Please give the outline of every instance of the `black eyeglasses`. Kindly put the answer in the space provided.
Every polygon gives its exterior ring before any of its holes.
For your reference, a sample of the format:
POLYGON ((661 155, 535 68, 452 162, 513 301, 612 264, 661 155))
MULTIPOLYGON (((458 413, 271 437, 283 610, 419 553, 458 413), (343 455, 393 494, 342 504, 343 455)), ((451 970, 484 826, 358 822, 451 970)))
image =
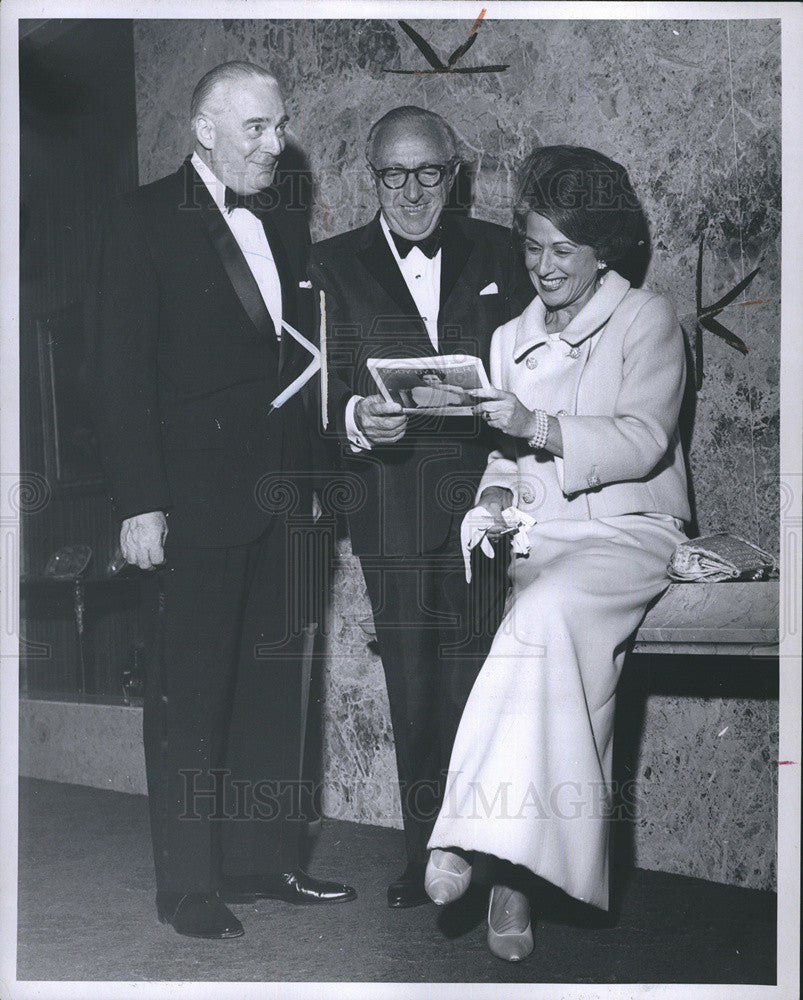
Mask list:
POLYGON ((426 188, 433 188, 438 186, 453 168, 455 160, 451 159, 447 164, 426 164, 410 169, 396 166, 378 169, 369 160, 368 164, 373 173, 381 180, 385 187, 392 189, 401 189, 406 185, 409 175, 413 174, 420 185, 426 188))

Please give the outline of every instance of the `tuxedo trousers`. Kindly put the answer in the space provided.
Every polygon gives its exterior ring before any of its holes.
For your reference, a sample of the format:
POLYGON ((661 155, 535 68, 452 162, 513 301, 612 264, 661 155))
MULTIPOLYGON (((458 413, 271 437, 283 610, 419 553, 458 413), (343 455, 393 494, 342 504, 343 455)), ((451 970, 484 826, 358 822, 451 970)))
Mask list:
POLYGON ((292 869, 298 865, 299 814, 298 801, 303 735, 301 722, 309 685, 303 667, 304 630, 291 618, 299 575, 288 554, 288 530, 279 517, 257 541, 227 549, 167 545, 165 565, 148 576, 145 599, 149 651, 144 704, 143 732, 157 889, 178 892, 214 890, 229 878, 243 879, 292 869))
POLYGON ((467 583, 458 541, 452 536, 437 552, 388 558, 361 556, 361 564, 372 609, 387 688, 394 739, 407 858, 413 864, 427 861, 427 843, 440 807, 452 747, 464 706, 502 618, 507 579, 504 551, 497 560, 475 559, 471 585, 467 583))

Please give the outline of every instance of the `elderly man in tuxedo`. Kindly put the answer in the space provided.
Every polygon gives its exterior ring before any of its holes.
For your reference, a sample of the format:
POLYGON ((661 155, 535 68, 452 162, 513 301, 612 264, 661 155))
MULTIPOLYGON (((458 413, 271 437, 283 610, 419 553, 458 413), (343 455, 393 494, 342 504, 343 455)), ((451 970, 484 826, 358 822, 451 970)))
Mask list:
POLYGON ((190 111, 196 149, 175 173, 112 203, 104 220, 89 295, 90 360, 98 437, 121 527, 121 548, 128 562, 150 572, 144 582, 151 650, 144 708, 144 738, 159 917, 183 935, 206 938, 237 938, 244 929, 225 903, 267 898, 302 904, 340 902, 355 898, 353 888, 317 880, 298 868, 298 792, 305 691, 302 663, 303 631, 293 619, 293 594, 300 593, 299 569, 288 557, 288 508, 276 500, 290 486, 301 512, 312 506, 309 482, 311 419, 299 394, 272 410, 271 401, 311 359, 285 327, 301 330, 312 323, 312 302, 303 271, 309 238, 303 213, 286 209, 287 192, 273 181, 289 118, 276 80, 259 66, 235 61, 211 69, 196 86, 190 111))
POLYGON ((476 417, 410 416, 378 394, 365 363, 370 357, 426 357, 462 353, 480 357, 487 367, 491 333, 524 306, 518 290, 527 286, 506 228, 444 211, 459 168, 454 130, 440 115, 412 106, 394 108, 372 126, 367 141, 367 165, 375 185, 380 210, 369 224, 314 245, 309 276, 325 293, 329 363, 328 404, 346 471, 358 479, 363 502, 347 516, 353 550, 360 558, 372 607, 388 692, 398 768, 407 857, 405 872, 387 888, 390 907, 412 907, 429 901, 424 889, 426 845, 442 794, 442 780, 462 708, 491 641, 498 615, 491 602, 470 602, 460 559, 458 504, 469 507, 490 445, 476 417))

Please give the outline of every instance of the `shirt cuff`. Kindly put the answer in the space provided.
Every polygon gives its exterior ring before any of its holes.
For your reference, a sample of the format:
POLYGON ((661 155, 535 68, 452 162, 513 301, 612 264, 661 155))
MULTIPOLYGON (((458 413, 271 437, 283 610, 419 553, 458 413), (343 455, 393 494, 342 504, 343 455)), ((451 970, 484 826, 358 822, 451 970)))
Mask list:
POLYGON ((349 400, 346 407, 345 416, 345 422, 346 434, 353 452, 358 452, 364 450, 371 450, 372 447, 370 442, 358 428, 355 415, 355 409, 358 402, 365 397, 354 395, 349 400))

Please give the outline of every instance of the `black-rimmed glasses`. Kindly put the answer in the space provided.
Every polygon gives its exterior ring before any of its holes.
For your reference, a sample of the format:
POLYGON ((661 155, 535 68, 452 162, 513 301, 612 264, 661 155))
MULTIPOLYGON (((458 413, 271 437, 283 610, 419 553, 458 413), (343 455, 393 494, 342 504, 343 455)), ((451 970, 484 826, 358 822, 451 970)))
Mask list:
POLYGON ((380 179, 384 186, 390 189, 400 189, 405 186, 410 175, 413 174, 420 185, 426 188, 433 188, 438 186, 453 168, 455 160, 451 159, 447 164, 424 164, 411 169, 395 166, 377 169, 369 160, 368 164, 373 173, 380 179))

